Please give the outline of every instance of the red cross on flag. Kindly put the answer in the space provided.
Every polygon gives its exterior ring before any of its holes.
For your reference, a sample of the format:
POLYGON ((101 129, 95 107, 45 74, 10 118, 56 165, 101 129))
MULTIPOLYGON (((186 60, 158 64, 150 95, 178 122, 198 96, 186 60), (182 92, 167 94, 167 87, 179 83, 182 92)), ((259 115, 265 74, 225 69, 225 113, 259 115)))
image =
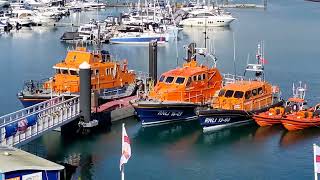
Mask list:
POLYGON ((120 171, 121 171, 124 164, 128 162, 128 161, 131 156, 131 151, 130 140, 126 132, 126 130, 124 124, 122 126, 122 153, 120 161, 120 171))

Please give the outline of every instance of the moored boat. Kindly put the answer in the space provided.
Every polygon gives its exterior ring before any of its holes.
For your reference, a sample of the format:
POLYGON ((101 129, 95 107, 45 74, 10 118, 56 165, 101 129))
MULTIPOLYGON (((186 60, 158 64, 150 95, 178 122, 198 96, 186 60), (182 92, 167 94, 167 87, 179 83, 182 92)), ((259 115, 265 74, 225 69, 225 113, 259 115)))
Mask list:
POLYGON ((231 22, 235 20, 236 19, 230 15, 232 14, 228 13, 225 13, 219 9, 215 12, 212 10, 207 9, 204 9, 200 10, 194 10, 190 12, 186 18, 179 22, 180 27, 181 26, 185 26, 198 27, 196 26, 205 27, 220 27, 229 26, 231 22))
POLYGON ((264 59, 261 52, 261 48, 262 47, 258 46, 257 64, 248 64, 246 70, 247 71, 255 72, 256 80, 238 80, 223 87, 220 91, 217 98, 213 102, 210 109, 206 110, 199 110, 198 112, 199 120, 204 132, 212 131, 221 129, 226 127, 231 126, 239 125, 252 122, 253 114, 265 111, 272 107, 282 106, 283 102, 280 97, 280 93, 278 87, 272 85, 264 80, 264 59))
POLYGON ((287 115, 281 119, 281 122, 286 129, 290 131, 299 130, 312 127, 319 127, 320 125, 320 104, 317 104, 316 106, 310 109, 302 110, 295 112, 292 113, 287 115))
POLYGON ((91 78, 92 90, 97 92, 100 97, 105 100, 109 100, 108 97, 117 98, 127 97, 135 93, 137 84, 135 72, 127 69, 127 61, 120 62, 111 60, 110 54, 106 51, 89 51, 85 48, 79 47, 68 52, 65 59, 61 62, 54 65, 53 68, 55 72, 54 76, 47 80, 39 81, 30 80, 26 82, 22 91, 18 95, 19 99, 25 107, 38 103, 63 94, 67 97, 72 96, 79 93, 79 85, 80 81, 79 72, 79 65, 84 62, 90 63, 92 73, 91 78))
POLYGON ((110 38, 109 41, 110 43, 115 44, 125 44, 144 45, 148 45, 150 41, 154 41, 156 40, 158 44, 163 44, 167 42, 168 40, 167 34, 163 33, 147 32, 149 31, 145 32, 120 32, 114 35, 114 37, 110 38))
POLYGON ((288 114, 294 112, 301 110, 305 107, 307 103, 305 99, 306 85, 303 87, 301 83, 301 81, 296 89, 294 83, 293 86, 293 97, 289 98, 283 107, 279 107, 271 108, 268 111, 257 114, 254 115, 253 118, 259 126, 268 126, 276 124, 281 124, 281 119, 288 114))
POLYGON ((191 52, 192 56, 188 56, 187 61, 183 66, 163 73, 155 86, 147 96, 133 102, 131 102, 143 126, 154 125, 192 120, 196 119, 195 109, 202 106, 206 102, 221 88, 222 82, 222 77, 218 69, 214 66, 210 67, 198 64, 196 58, 196 48, 189 46, 189 52, 191 52))

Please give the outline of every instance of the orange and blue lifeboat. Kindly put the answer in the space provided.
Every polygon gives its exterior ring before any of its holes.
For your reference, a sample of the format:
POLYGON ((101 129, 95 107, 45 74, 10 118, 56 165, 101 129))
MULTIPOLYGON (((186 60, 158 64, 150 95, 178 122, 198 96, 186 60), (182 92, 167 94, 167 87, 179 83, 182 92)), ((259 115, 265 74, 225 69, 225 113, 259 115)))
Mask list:
POLYGON ((129 96, 135 93, 137 84, 135 72, 127 69, 127 61, 120 62, 112 60, 110 54, 106 51, 90 51, 82 47, 77 48, 68 52, 65 59, 53 66, 55 72, 54 76, 48 79, 39 81, 35 80, 30 80, 26 82, 22 91, 18 95, 19 99, 25 107, 27 107, 60 95, 63 95, 67 98, 72 97, 80 92, 80 86, 79 67, 84 61, 91 65, 91 80, 92 90, 99 92, 100 97, 104 96, 107 100, 107 95, 113 95, 116 91, 120 95, 117 97, 129 96))
POLYGON ((199 107, 212 98, 217 91, 222 87, 222 77, 218 69, 214 67, 212 68, 203 65, 199 65, 195 59, 192 59, 184 64, 183 67, 177 68, 163 73, 160 78, 147 96, 141 98, 133 102, 131 102, 143 126, 163 124, 168 123, 185 121, 197 119, 197 115, 195 113, 195 109, 199 107))

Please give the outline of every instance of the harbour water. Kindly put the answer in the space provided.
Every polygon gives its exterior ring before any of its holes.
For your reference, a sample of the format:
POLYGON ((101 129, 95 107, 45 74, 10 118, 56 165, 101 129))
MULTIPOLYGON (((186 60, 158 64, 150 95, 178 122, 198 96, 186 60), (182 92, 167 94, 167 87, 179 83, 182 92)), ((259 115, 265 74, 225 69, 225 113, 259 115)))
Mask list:
MULTIPOLYGON (((208 134, 203 134, 200 126, 195 122, 142 129, 138 121, 131 118, 113 124, 107 131, 86 137, 68 137, 57 132, 52 132, 32 142, 24 148, 56 162, 68 162, 78 165, 74 175, 83 179, 120 179, 119 164, 121 149, 121 123, 125 121, 128 134, 131 139, 132 156, 127 165, 125 171, 127 179, 254 179, 312 179, 313 175, 312 143, 319 143, 320 129, 315 128, 296 132, 288 132, 280 126, 265 128, 259 128, 253 124, 241 127, 236 127, 208 134)), ((319 57, 320 53, 319 48, 320 37, 318 33, 320 25, 320 3, 314 3, 301 0, 270 0, 266 11, 259 9, 231 9, 232 14, 238 19, 228 28, 210 28, 206 30, 211 45, 215 50, 218 60, 218 68, 223 72, 234 73, 233 52, 233 35, 235 40, 236 58, 236 73, 242 76, 247 60, 248 53, 250 53, 250 60, 254 61, 256 46, 259 40, 264 40, 267 63, 266 68, 266 79, 280 86, 284 97, 290 96, 293 82, 303 81, 308 85, 307 98, 312 105, 320 101, 319 94, 320 84, 319 57)), ((67 49, 72 47, 59 42, 59 37, 67 30, 71 30, 71 27, 46 28, 42 27, 37 27, 32 30, 24 29, 0 36, 0 80, 1 84, 0 93, 0 114, 5 114, 18 109, 22 107, 16 97, 16 93, 21 89, 25 80, 46 78, 53 74, 52 65, 63 59, 67 49)), ((200 45, 204 46, 204 29, 198 28, 186 28, 180 33, 177 44, 174 40, 166 46, 158 48, 159 73, 182 65, 184 53, 183 46, 193 41, 200 45)), ((104 45, 103 48, 109 49, 116 59, 128 58, 130 69, 148 71, 148 48, 143 46, 104 45)), ((92 18, 102 18, 109 14, 116 14, 124 10, 111 8, 104 11, 75 14, 62 21, 67 23, 80 21, 84 22, 92 18)))

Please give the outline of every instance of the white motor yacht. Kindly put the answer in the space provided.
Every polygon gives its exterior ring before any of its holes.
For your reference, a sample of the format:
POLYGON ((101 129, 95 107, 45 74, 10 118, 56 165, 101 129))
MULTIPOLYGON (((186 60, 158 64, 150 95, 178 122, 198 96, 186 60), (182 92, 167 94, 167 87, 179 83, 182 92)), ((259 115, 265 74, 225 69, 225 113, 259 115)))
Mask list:
POLYGON ((210 27, 216 27, 229 26, 232 21, 236 19, 229 13, 226 13, 218 10, 218 11, 211 11, 203 9, 204 10, 195 10, 190 12, 187 17, 181 21, 180 21, 179 25, 184 26, 191 26, 210 27))
POLYGON ((32 20, 34 12, 30 10, 22 9, 14 9, 12 12, 11 17, 9 19, 9 23, 15 26, 20 26, 18 25, 25 26, 29 26, 33 24, 33 22, 32 20))
POLYGON ((6 6, 10 5, 9 4, 9 1, 5 0, 0 0, 0 8, 6 6))

